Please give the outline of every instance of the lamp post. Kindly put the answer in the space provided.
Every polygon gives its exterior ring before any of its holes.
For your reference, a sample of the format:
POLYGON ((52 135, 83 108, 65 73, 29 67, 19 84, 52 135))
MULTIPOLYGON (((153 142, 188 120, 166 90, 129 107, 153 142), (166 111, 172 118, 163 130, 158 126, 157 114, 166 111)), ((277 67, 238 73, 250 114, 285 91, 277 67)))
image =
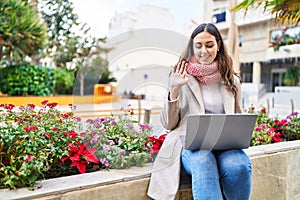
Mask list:
POLYGON ((145 98, 146 100, 147 88, 147 82, 148 74, 144 74, 145 86, 145 98))

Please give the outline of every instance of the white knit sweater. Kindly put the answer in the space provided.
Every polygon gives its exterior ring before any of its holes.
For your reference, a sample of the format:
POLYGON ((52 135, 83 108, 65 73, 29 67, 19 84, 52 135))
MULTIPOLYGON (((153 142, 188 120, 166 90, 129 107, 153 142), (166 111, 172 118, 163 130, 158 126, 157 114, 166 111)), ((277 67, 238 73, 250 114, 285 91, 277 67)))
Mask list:
POLYGON ((202 92, 203 100, 206 114, 207 113, 216 113, 216 114, 220 113, 224 113, 223 101, 220 88, 220 84, 222 83, 218 82, 210 84, 200 83, 200 88, 202 92))

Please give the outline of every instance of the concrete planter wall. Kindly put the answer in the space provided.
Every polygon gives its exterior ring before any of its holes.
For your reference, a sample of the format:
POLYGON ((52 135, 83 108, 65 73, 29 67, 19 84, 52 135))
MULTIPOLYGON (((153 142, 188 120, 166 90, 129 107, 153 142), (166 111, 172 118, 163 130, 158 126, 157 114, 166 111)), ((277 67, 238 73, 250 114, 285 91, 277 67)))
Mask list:
MULTIPOLYGON (((133 167, 129 169, 103 171, 48 180, 42 181, 37 184, 42 187, 31 192, 27 188, 23 188, 15 190, 4 189, 0 190, 0 200, 24 199, 47 200, 75 200, 82 199, 87 200, 91 199, 104 200, 112 199, 117 200, 145 200, 150 199, 146 194, 152 167, 152 163, 142 168, 137 167, 133 167)), ((253 170, 253 185, 252 189, 251 200, 265 200, 269 199, 276 200, 296 200, 300 199, 300 141, 293 141, 253 147, 245 150, 251 159, 253 170)), ((182 186, 176 197, 177 200, 182 199, 192 199, 191 189, 182 186)))

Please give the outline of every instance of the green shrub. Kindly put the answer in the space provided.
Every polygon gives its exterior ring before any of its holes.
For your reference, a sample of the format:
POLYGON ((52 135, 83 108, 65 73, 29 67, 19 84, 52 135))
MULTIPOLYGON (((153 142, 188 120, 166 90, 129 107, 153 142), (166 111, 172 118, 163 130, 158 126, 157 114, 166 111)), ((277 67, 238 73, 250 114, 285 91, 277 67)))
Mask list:
POLYGON ((15 95, 32 95, 45 96, 49 95, 53 93, 55 84, 54 75, 53 69, 39 66, 27 65, 16 65, 7 67, 0 69, 0 92, 14 96, 15 95))
POLYGON ((55 84, 55 93, 58 94, 72 94, 73 90, 74 79, 75 79, 74 71, 63 68, 56 68, 55 70, 54 68, 55 84))

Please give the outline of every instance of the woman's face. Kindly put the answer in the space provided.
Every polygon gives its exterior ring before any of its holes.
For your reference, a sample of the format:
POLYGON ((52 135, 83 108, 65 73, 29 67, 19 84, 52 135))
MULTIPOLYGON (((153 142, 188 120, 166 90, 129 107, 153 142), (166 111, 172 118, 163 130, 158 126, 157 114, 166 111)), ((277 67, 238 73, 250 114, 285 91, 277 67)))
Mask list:
POLYGON ((217 55, 219 47, 217 42, 215 36, 209 33, 210 32, 203 31, 195 36, 193 42, 194 45, 193 50, 194 48, 194 53, 199 63, 204 64, 211 64, 215 59, 217 55))

